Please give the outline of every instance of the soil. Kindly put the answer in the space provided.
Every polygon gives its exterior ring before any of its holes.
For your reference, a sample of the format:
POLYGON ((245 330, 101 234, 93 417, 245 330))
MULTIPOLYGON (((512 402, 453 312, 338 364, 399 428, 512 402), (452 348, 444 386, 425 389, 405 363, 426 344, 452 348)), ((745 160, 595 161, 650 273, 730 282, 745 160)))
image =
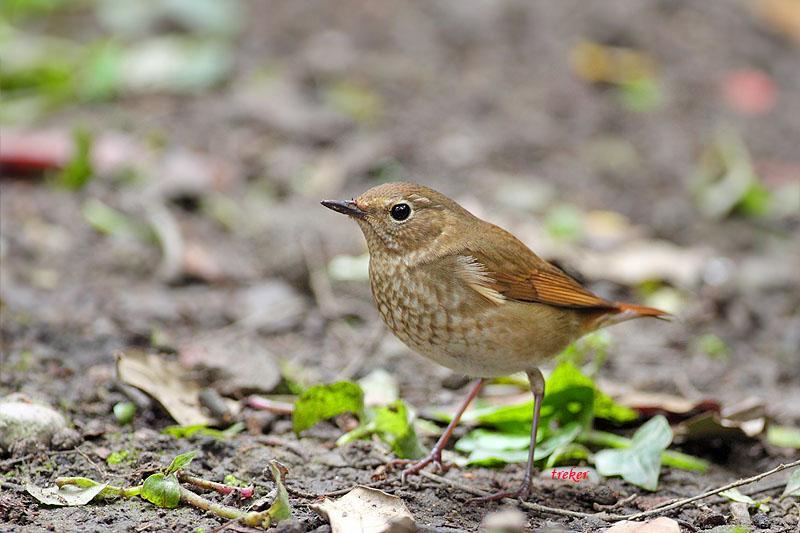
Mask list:
MULTIPOLYGON (((140 346, 182 360, 185 345, 216 334, 246 315, 246 294, 268 283, 286 284, 299 313, 250 328, 244 336, 277 360, 290 360, 308 383, 358 377, 382 367, 397 377, 402 398, 422 411, 454 405, 465 392, 464 381, 410 352, 382 330, 365 281, 338 281, 320 287, 314 275, 332 256, 365 252, 357 227, 318 206, 320 198, 348 198, 385 179, 414 179, 443 191, 489 219, 515 231, 533 247, 546 210, 514 208, 498 194, 499 189, 533 183, 553 192, 547 203, 570 203, 584 212, 603 210, 622 214, 645 240, 665 239, 684 249, 703 249, 733 270, 748 265, 749 274, 724 285, 709 284, 707 276, 680 287, 685 310, 674 323, 637 321, 614 327, 612 353, 600 373, 602 380, 634 390, 669 393, 731 405, 752 397, 762 401, 773 423, 800 426, 800 286, 798 271, 800 217, 705 219, 693 203, 691 183, 701 154, 722 126, 738 130, 770 189, 800 177, 800 71, 796 44, 737 2, 365 2, 349 0, 341 2, 247 2, 244 28, 235 40, 233 72, 219 88, 193 95, 127 95, 105 104, 68 105, 34 126, 68 133, 78 124, 99 132, 121 132, 133 139, 200 154, 225 169, 204 182, 170 183, 156 164, 148 182, 96 177, 81 191, 65 191, 36 176, 5 176, 0 180, 2 349, 0 394, 18 392, 61 410, 79 436, 78 447, 34 447, 1 457, 0 531, 212 531, 225 522, 186 506, 166 511, 138 499, 60 508, 41 507, 19 487, 29 481, 44 486, 59 476, 78 475, 133 485, 184 450, 201 450, 190 470, 215 481, 229 474, 254 483, 261 497, 273 488, 265 469, 272 458, 286 465, 294 515, 279 531, 329 531, 327 523, 308 507, 314 496, 383 478, 380 488, 403 498, 423 531, 473 531, 498 504, 470 505, 470 495, 419 477, 402 487, 396 473, 382 474, 387 454, 382 443, 366 441, 335 447, 342 428, 328 421, 296 438, 286 417, 243 411, 251 430, 223 440, 207 437, 176 439, 159 432, 174 421, 155 402, 139 409, 132 425, 119 426, 111 408, 134 395, 114 379, 114 352, 140 346), (636 48, 655 59, 663 85, 664 105, 642 114, 623 107, 612 87, 586 84, 570 69, 570 51, 583 40, 636 48), (102 235, 85 222, 86 202, 95 197, 141 221, 150 220, 151 185, 163 179, 162 198, 185 241, 200 251, 166 276, 160 247, 151 239, 102 235), (774 110, 745 118, 725 105, 719 89, 729 71, 749 67, 763 69, 781 89, 774 110), (378 101, 376 116, 360 122, 333 107, 325 92, 338 79, 369 89, 378 101), (711 332, 728 346, 724 356, 710 357, 694 341, 711 332), (286 88, 262 93, 257 72, 276 76, 286 88), (130 459, 111 467, 103 458, 120 448, 132 451, 130 459), (623 143, 623 156, 598 149, 623 143), (284 119, 260 109, 287 109, 284 119), (211 206, 233 207, 222 217, 211 206)), ((664 499, 682 497, 769 469, 798 455, 758 439, 678 444, 676 448, 709 459, 713 466, 703 475, 663 468, 658 491, 651 494, 616 478, 598 484, 536 479, 533 502, 586 512, 639 493, 616 511, 634 512, 664 499)), ((777 501, 785 475, 763 480, 761 497, 773 496, 772 512, 753 515, 757 530, 793 531, 800 519, 800 508, 789 500, 777 501)), ((670 514, 691 531, 732 523, 728 500, 713 498, 670 514)), ((510 487, 521 475, 521 464, 498 469, 452 469, 446 476, 482 488, 510 487)), ((529 527, 591 532, 610 525, 601 521, 528 513, 529 527)), ((591 288, 612 298, 638 300, 640 296, 621 284, 588 279, 591 288)), ((86 22, 53 30, 80 40, 86 22)), ((213 372, 194 370, 193 377, 217 387, 213 372)), ((234 385, 224 392, 238 401, 252 391, 234 385)))

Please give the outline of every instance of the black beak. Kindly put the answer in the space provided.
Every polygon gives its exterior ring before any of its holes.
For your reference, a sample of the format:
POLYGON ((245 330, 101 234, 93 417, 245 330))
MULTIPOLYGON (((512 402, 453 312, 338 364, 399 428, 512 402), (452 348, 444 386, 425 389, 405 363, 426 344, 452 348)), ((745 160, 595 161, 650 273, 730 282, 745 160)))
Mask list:
POLYGON ((328 200, 323 200, 320 204, 332 210, 340 213, 358 218, 365 218, 367 213, 360 209, 353 200, 340 201, 328 200))

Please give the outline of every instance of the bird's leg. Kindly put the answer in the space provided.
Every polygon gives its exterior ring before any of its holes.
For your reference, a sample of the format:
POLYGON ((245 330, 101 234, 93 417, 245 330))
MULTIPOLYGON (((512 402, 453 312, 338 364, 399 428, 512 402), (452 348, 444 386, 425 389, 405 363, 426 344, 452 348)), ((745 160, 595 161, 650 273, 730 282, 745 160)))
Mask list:
POLYGON ((418 461, 399 459, 394 460, 389 463, 390 466, 408 465, 401 474, 402 481, 405 482, 405 478, 409 475, 413 475, 417 474, 426 466, 433 463, 435 468, 441 471, 445 470, 442 460, 442 452, 451 437, 463 414, 482 388, 486 380, 482 378, 476 381, 469 393, 436 443, 429 454, 424 458, 418 461))
POLYGON ((539 369, 535 369, 532 371, 527 372, 531 390, 534 397, 533 417, 529 451, 525 474, 522 482, 519 488, 513 492, 506 491, 471 500, 477 502, 482 502, 497 501, 507 497, 516 498, 522 500, 527 500, 530 490, 534 467, 534 458, 537 432, 539 423, 540 411, 545 389, 545 381, 543 376, 539 369))

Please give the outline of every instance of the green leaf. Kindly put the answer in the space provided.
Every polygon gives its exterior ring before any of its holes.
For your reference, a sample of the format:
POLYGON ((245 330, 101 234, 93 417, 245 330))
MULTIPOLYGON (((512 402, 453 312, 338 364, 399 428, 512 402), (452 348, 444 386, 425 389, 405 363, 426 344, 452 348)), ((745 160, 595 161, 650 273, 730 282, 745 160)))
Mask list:
POLYGON ((351 412, 360 417, 363 415, 363 392, 358 384, 348 381, 344 381, 326 385, 319 385, 311 387, 302 392, 294 406, 293 419, 293 429, 297 434, 315 425, 320 421, 325 420, 346 412, 351 412))
MULTIPOLYGON (((577 421, 588 426, 592 420, 595 397, 595 387, 593 381, 582 373, 572 363, 565 361, 558 364, 547 380, 540 418, 540 427, 547 427, 552 420, 564 425, 577 421)), ((473 409, 464 414, 463 421, 492 426, 505 433, 529 433, 533 409, 533 400, 521 404, 473 409)))
MULTIPOLYGON (((494 466, 510 463, 527 462, 530 441, 530 435, 509 434, 480 429, 471 432, 457 442, 455 446, 456 450, 469 453, 467 465, 494 466)), ((581 426, 577 423, 572 423, 560 429, 550 436, 537 443, 534 460, 538 461, 546 458, 559 448, 566 445, 575 440, 581 431, 581 426)), ((543 432, 539 432, 540 439, 543 432)))
POLYGON ((196 435, 207 436, 222 440, 228 438, 232 437, 239 433, 245 429, 245 423, 238 422, 233 424, 225 430, 214 429, 202 424, 183 426, 178 425, 168 426, 163 429, 162 433, 178 438, 190 438, 196 435))
POLYGON ((767 441, 774 446, 800 449, 800 429, 795 427, 770 425, 767 431, 767 441))
POLYGON ((119 402, 114 405, 113 410, 115 417, 120 424, 123 425, 129 424, 133 420, 136 410, 136 406, 131 402, 119 402))
POLYGON ((394 453, 398 458, 409 459, 420 458, 426 453, 421 445, 415 431, 412 418, 405 403, 400 399, 386 406, 365 410, 364 420, 358 427, 343 435, 337 441, 338 446, 376 434, 391 446, 394 453))
POLYGON ((658 80, 652 77, 642 77, 623 84, 618 87, 618 96, 623 105, 629 109, 636 112, 647 112, 655 109, 662 105, 664 99, 662 87, 658 80))
POLYGON ((547 468, 551 468, 578 460, 585 460, 589 458, 590 454, 590 450, 584 446, 574 442, 569 443, 558 447, 553 452, 547 459, 545 466, 547 468))
POLYGON ((106 487, 107 483, 99 483, 87 478, 80 478, 81 481, 75 484, 69 484, 44 488, 39 487, 30 483, 25 486, 26 491, 37 500, 41 503, 54 506, 82 506, 97 498, 106 487))
POLYGON ((197 456, 198 452, 196 449, 191 451, 180 454, 174 458, 168 468, 166 469, 165 474, 168 476, 186 467, 197 456))
POLYGON ((394 453, 397 457, 405 459, 415 459, 424 456, 425 452, 420 443, 413 426, 411 418, 406 405, 402 400, 397 400, 389 405, 375 409, 374 414, 375 431, 381 438, 391 446, 394 453))
POLYGON ((611 397, 596 389, 595 393, 594 410, 594 417, 621 424, 637 420, 639 416, 635 410, 619 404, 614 401, 611 397))
POLYGON ((285 467, 283 467, 276 460, 271 460, 269 465, 272 476, 276 484, 277 493, 274 502, 267 511, 272 520, 271 524, 286 519, 291 518, 292 509, 289 500, 288 493, 285 487, 284 478, 285 467))
POLYGON ((742 493, 736 487, 728 490, 720 492, 720 496, 727 498, 732 501, 737 502, 744 503, 748 505, 753 506, 765 512, 769 512, 770 508, 767 504, 762 501, 755 501, 753 498, 742 493))
POLYGON ((794 469, 794 471, 791 475, 783 492, 782 497, 790 496, 799 497, 800 499, 800 467, 794 469))
POLYGON ((82 211, 85 220, 97 231, 106 235, 136 238, 143 240, 148 240, 152 237, 149 227, 127 216, 120 211, 109 206, 97 199, 91 198, 84 205, 82 211))
POLYGON ((74 155, 64 168, 59 173, 56 178, 56 183, 65 188, 72 190, 77 190, 83 188, 89 181, 93 174, 93 170, 91 162, 92 135, 88 131, 81 129, 76 129, 73 134, 75 149, 74 155))
POLYGON ((620 475, 627 481, 633 484, 652 491, 656 490, 660 471, 662 452, 668 447, 672 440, 672 431, 665 417, 657 416, 650 420, 637 430, 632 439, 630 447, 625 449, 610 449, 602 450, 595 455, 595 464, 599 473, 604 476, 620 475))
POLYGON ((178 480, 174 474, 166 475, 162 473, 156 473, 146 478, 141 490, 140 496, 144 499, 154 504, 159 507, 168 508, 176 508, 180 501, 180 488, 178 480))
POLYGON ((113 452, 109 454, 106 460, 107 464, 111 466, 119 464, 126 460, 129 457, 130 453, 128 450, 124 449, 113 452))
MULTIPOLYGON (((708 461, 694 456, 671 450, 664 450, 661 455, 662 465, 678 468, 685 470, 703 472, 707 471, 709 467, 708 461)), ((608 432, 595 430, 586 430, 577 439, 580 443, 603 447, 618 448, 624 449, 630 447, 632 442, 631 439, 608 432)))

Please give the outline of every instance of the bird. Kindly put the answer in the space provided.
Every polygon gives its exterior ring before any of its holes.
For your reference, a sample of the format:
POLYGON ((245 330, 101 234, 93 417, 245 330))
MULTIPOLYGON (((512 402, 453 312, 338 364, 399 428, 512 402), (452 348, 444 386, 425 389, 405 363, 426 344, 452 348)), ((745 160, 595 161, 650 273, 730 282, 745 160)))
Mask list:
POLYGON ((528 460, 521 484, 515 491, 504 491, 479 499, 489 501, 510 497, 526 500, 530 496, 534 464, 534 452, 545 383, 540 367, 585 334, 620 322, 643 317, 668 318, 670 314, 655 308, 612 301, 596 295, 558 267, 541 258, 508 231, 479 218, 447 196, 428 187, 410 182, 381 183, 349 201, 323 200, 321 205, 352 218, 361 228, 369 253, 369 277, 373 298, 384 323, 411 350, 458 373, 477 378, 467 396, 428 455, 419 461, 395 460, 393 466, 404 465, 402 480, 432 464, 435 469, 443 470, 442 453, 462 416, 488 379, 525 371, 534 400, 528 460))

